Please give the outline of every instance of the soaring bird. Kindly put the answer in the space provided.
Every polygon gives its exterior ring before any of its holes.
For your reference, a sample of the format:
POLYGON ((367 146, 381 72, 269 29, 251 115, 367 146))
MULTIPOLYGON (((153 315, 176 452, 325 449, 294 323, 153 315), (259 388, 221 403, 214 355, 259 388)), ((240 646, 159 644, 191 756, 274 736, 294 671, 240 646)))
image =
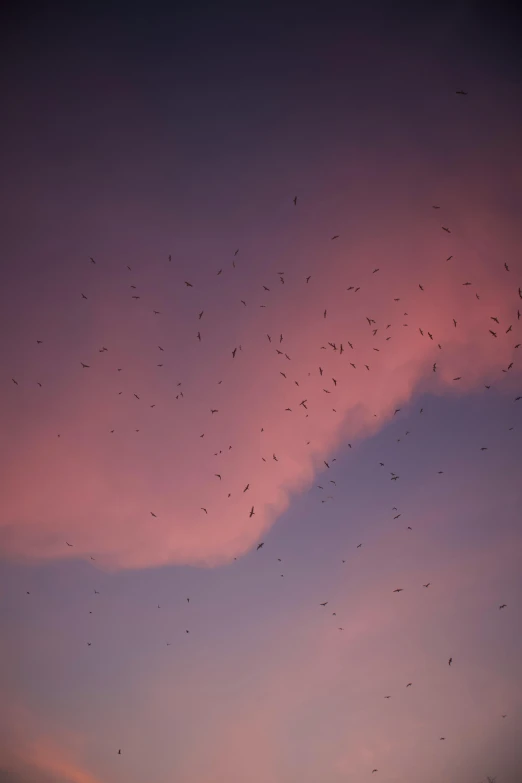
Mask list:
POLYGON ((458 90, 457 89, 456 94, 463 95, 467 95, 468 93, 466 91, 462 90, 458 90))
POLYGON ((334 236, 330 238, 333 240, 334 240, 340 237, 338 236, 340 235, 334 235, 334 236))
POLYGON ((82 368, 89 368, 90 366, 81 362, 81 364, 82 368))
POLYGON ((260 549, 264 546, 264 542, 260 542, 262 543, 259 543, 256 549, 256 551, 260 549))
POLYGON ((68 547, 73 547, 73 545, 66 541, 67 542, 65 542, 68 547))
POLYGON ((320 606, 326 606, 328 604, 328 600, 327 602, 321 603, 320 606))
POLYGON ((450 229, 446 227, 442 226, 441 228, 448 233, 451 233, 450 229))
POLYGON ((395 594, 395 592, 398 593, 404 590, 402 589, 404 588, 398 588, 393 591, 395 594))
POLYGON ((505 604, 503 604, 499 606, 499 610, 500 609, 506 608, 507 605, 505 604))
POLYGON ((429 587, 431 583, 425 583, 427 584, 423 584, 423 587, 427 588, 429 587))
POLYGON ((451 666, 452 662, 452 661, 453 660, 451 656, 448 661, 448 665, 451 666))
POLYGON ((250 519, 254 514, 255 513, 254 510, 254 506, 252 506, 249 514, 250 519))
POLYGON ((193 287, 193 284, 189 283, 191 282, 185 281, 185 285, 188 287, 193 287))

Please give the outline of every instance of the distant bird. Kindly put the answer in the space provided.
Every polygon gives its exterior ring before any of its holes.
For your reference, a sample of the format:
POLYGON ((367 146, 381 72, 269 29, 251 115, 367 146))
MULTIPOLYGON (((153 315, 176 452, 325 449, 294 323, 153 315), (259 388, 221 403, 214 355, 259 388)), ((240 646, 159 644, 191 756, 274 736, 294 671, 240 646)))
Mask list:
POLYGON ((66 541, 65 542, 68 547, 73 547, 73 545, 66 541))
POLYGON ((185 285, 188 287, 193 287, 193 286, 190 282, 186 281, 185 280, 185 285))
POLYGON ((321 603, 320 606, 324 606, 323 607, 327 605, 328 604, 328 600, 327 602, 321 603))
POLYGON ((440 740, 445 740, 445 737, 440 737, 440 740))
POLYGON ((154 513, 151 511, 150 513, 152 517, 157 518, 155 513, 154 513))
POLYGON ((306 283, 308 283, 311 278, 311 274, 310 276, 306 277, 306 283))
POLYGON ((217 410, 219 409, 210 409, 211 414, 213 414, 220 411, 217 410))
POLYGON ((408 687, 412 686, 412 683, 411 682, 407 684, 406 687, 408 687))
POLYGON ((298 205, 297 204, 297 196, 295 196, 293 200, 294 206, 298 205))
POLYGON ((333 240, 334 240, 340 237, 338 236, 340 235, 334 235, 334 236, 330 238, 333 240))
POLYGON ((442 226, 441 228, 448 233, 451 233, 450 229, 446 227, 442 226))
POLYGON ((17 381, 13 378, 12 377, 12 381, 15 385, 19 385, 17 381))
POLYGON ((258 543, 257 550, 261 549, 264 545, 264 542, 261 542, 259 545, 258 543))
POLYGON ((394 593, 398 593, 404 590, 402 589, 404 588, 398 588, 393 591, 394 593))
POLYGON ((81 293, 82 298, 87 300, 87 296, 86 295, 82 293, 82 295, 81 293))
POLYGON ((453 660, 451 656, 448 661, 448 665, 451 666, 452 662, 452 661, 453 660))
POLYGON ((388 695, 384 697, 385 699, 389 699, 392 697, 388 695))
POLYGON ((499 610, 500 609, 506 608, 507 605, 505 604, 503 604, 499 606, 499 610))
POLYGON ((254 514, 255 513, 254 511, 254 507, 253 505, 250 511, 249 515, 250 519, 254 514))
POLYGON ((82 369, 83 368, 90 368, 90 366, 81 362, 82 369))
POLYGON ((432 208, 435 209, 440 209, 440 206, 436 205, 432 205, 432 208))
POLYGON ((357 548, 361 548, 362 547, 362 543, 358 545, 357 544, 357 548))
POLYGON ((202 507, 201 506, 201 510, 202 510, 206 513, 204 514, 208 514, 208 512, 206 508, 202 507))
POLYGON ((372 773, 378 772, 378 769, 374 769, 373 768, 372 773))
POLYGON ((427 584, 423 584, 423 587, 427 588, 429 587, 431 583, 425 583, 427 584))
POLYGON ((119 749, 118 752, 119 755, 121 755, 121 749, 119 749))
POLYGON ((463 95, 467 95, 468 93, 466 91, 462 90, 458 90, 457 89, 456 94, 463 95))
POLYGON ((505 270, 509 272, 510 271, 509 268, 508 264, 505 261, 504 266, 505 270))

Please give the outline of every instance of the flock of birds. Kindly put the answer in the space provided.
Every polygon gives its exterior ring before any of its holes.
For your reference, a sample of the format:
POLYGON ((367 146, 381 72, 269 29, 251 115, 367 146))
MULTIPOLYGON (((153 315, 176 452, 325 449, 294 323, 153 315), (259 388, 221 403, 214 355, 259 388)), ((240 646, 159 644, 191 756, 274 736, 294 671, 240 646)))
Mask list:
MULTIPOLYGON (((353 344, 347 340, 346 344, 329 341, 327 345, 320 346, 322 350, 337 352, 340 356, 347 351, 355 350, 353 344)), ((283 335, 276 337, 270 334, 265 334, 269 343, 280 347, 274 347, 276 354, 289 360, 292 358, 282 349, 283 335)), ((491 337, 498 340, 501 335, 499 318, 495 315, 491 315, 490 320, 496 326, 488 330, 491 337)), ((367 317, 368 326, 374 337, 379 331, 386 332, 392 325, 388 324, 382 329, 373 318, 367 317)), ((521 318, 520 304, 516 309, 516 321, 503 329, 503 335, 510 335, 516 326, 516 322, 520 322, 521 318)), ((137 301, 141 299, 141 294, 137 292, 137 285, 131 284, 131 298, 137 301)), ((308 400, 306 397, 299 401, 298 406, 304 409, 306 417, 308 414, 308 400)), ((513 294, 515 300, 518 295, 518 301, 522 300, 522 289, 514 287, 513 294)), ((318 372, 318 379, 325 384, 324 368, 319 365, 318 372)), ((240 344, 231 351, 232 360, 236 358, 238 351, 242 351, 242 345, 240 344)), ((279 284, 285 285, 285 272, 278 272, 279 284)), ((80 364, 82 369, 87 371, 91 369, 91 364, 81 360, 80 364)), ((236 259, 239 252, 237 248, 231 261, 232 269, 236 269, 236 259)), ((183 285, 188 289, 193 289, 196 284, 186 279, 183 285)), ((393 507, 392 511, 397 512, 392 519, 396 520, 402 516, 397 507, 393 507)), ((361 288, 351 285, 346 289, 356 294, 361 288)), ((250 519, 255 513, 255 506, 251 505, 247 515, 250 519)), ((329 461, 323 461, 327 470, 331 469, 331 463, 335 462, 335 458, 329 461)), ((504 273, 509 274, 511 270, 508 263, 503 263, 504 273)), ((210 411, 211 417, 219 413, 219 408, 211 407, 210 411)), ((396 481, 401 477, 395 473, 391 472, 390 481, 396 481)), ((312 275, 303 276, 305 285, 309 285, 312 275)), ((426 334, 429 340, 435 342, 435 336, 427 330, 426 334)), ((265 541, 260 541, 255 550, 260 551, 265 545, 265 541)), ((392 592, 398 594, 404 591, 404 587, 396 587, 392 592)), ((214 476, 220 483, 223 479, 222 473, 215 473, 214 476)), ((179 389, 175 399, 183 399, 183 390, 179 389)), ((513 367, 514 362, 510 362, 503 372, 509 372, 513 367)), ((451 234, 451 228, 447 226, 440 226, 444 232, 451 234)), ((318 603, 320 607, 325 608, 329 605, 329 600, 318 603)), ((198 330, 195 335, 196 339, 201 342, 202 338, 201 331, 198 330)), ((161 316, 161 310, 152 309, 153 316, 161 316)), ((67 539, 64 544, 69 548, 74 548, 74 544, 67 539)), ((198 312, 198 321, 201 321, 204 315, 204 309, 198 312)), ((98 349, 101 354, 109 351, 105 345, 98 349)), ((251 487, 249 482, 243 488, 243 493, 247 493, 251 487)), ((299 199, 296 195, 293 199, 293 204, 297 208, 299 199)), ((458 89, 457 95, 467 96, 467 92, 458 89)), ((207 515, 209 510, 206 506, 202 506, 200 510, 207 515)), ((432 583, 428 581, 421 586, 427 590, 432 583)), ((90 256, 89 260, 92 265, 97 265, 96 259, 90 256)), ((331 377, 334 388, 338 385, 338 379, 331 377)), ((288 375, 283 371, 279 371, 281 376, 287 381, 288 375)), ((453 662, 453 657, 449 656, 447 663, 451 668, 453 662)), ((434 361, 432 368, 433 373, 437 372, 438 366, 434 361)), ((87 301, 89 297, 81 291, 81 299, 87 301)), ((501 603, 498 608, 502 610, 508 607, 506 603, 501 603)), ((331 237, 331 241, 338 240, 340 235, 336 234, 331 237)), ((20 382, 13 376, 12 383, 18 386, 20 382)), ((263 288, 267 293, 271 290, 269 286, 263 284, 263 288)), ((43 339, 37 339, 36 342, 39 346, 44 344, 43 339)), ((331 394, 331 389, 323 388, 324 394, 331 394)), ((515 349, 520 348, 521 342, 512 344, 515 349)), ((440 210, 440 205, 436 204, 431 206, 435 210, 440 210)), ((370 372, 370 365, 363 363, 363 367, 370 372)), ((274 452, 271 459, 277 463, 278 459, 274 452)), ((522 395, 518 395, 514 401, 518 402, 522 400, 522 395)), ((471 285, 470 281, 466 281, 461 284, 467 287, 471 285)), ((413 686, 413 682, 408 682, 404 687, 409 688, 413 686)), ((336 485, 335 479, 329 479, 329 484, 336 485)), ((453 324, 456 329, 458 325, 457 320, 453 318, 453 324)), ((150 511, 150 515, 154 518, 158 517, 155 512, 150 511)), ((461 376, 456 376, 453 380, 457 382, 461 380, 461 376)), ((357 365, 350 361, 351 368, 356 369, 357 365)), ((372 774, 379 772, 378 768, 372 768, 372 774)), ((246 307, 246 300, 240 299, 241 304, 246 307)), ((424 338, 425 333, 423 329, 419 328, 419 331, 424 338)), ((318 489, 324 491, 324 485, 317 485, 318 489)), ((392 415, 397 415, 401 409, 397 408, 392 415)), ((381 270, 374 268, 372 274, 376 274, 381 270)), ((222 268, 217 271, 218 276, 224 272, 222 268)), ((323 315, 326 320, 328 313, 326 308, 323 315)), ((333 496, 327 496, 322 502, 326 502, 333 496)), ((362 542, 356 545, 358 550, 363 546, 362 542)), ((163 346, 157 346, 160 352, 164 351, 163 346)), ((425 288, 419 283, 419 288, 422 292, 425 288)), ((139 400, 140 396, 134 392, 134 397, 139 400)), ((172 256, 168 256, 168 263, 172 262, 172 256)), ((386 342, 391 339, 389 335, 384 338, 386 342)), ((392 695, 385 695, 384 699, 390 699, 392 695)), ((120 747, 116 754, 123 754, 120 747)), ((132 272, 131 266, 127 265, 127 270, 132 272)), ((292 408, 287 406, 286 411, 291 412, 292 408)), ((486 451, 487 447, 483 446, 480 451, 486 451)), ((87 646, 92 647, 92 642, 88 641, 87 646)), ((445 737, 441 736, 439 741, 445 741, 445 737)), ((446 260, 449 261, 454 257, 450 255, 446 260)), ((374 347, 374 351, 379 352, 380 348, 374 347)), ((399 302, 401 298, 395 298, 394 302, 399 302)), ((163 363, 158 363, 157 367, 163 367, 163 363)), ((94 594, 98 595, 100 591, 94 590, 94 594)), ((476 298, 480 300, 480 295, 476 293, 476 298)), ((438 349, 442 350, 442 346, 438 343, 438 349)), ((384 467, 384 463, 380 462, 379 466, 384 467)), ((492 387, 490 385, 486 385, 487 390, 492 387)), ((339 631, 343 631, 344 627, 339 627, 339 631)), ((166 642, 167 646, 171 646, 171 642, 166 642)), ((124 368, 117 368, 118 373, 124 368)), ((90 556, 91 561, 95 561, 94 557, 90 556)), ((190 598, 186 598, 187 603, 190 603, 190 598)), ((299 386, 297 379, 294 385, 299 386)), ((262 456, 262 460, 266 462, 266 458, 262 456)), ((112 428, 111 435, 116 431, 112 428)), ((336 617, 336 611, 331 614, 336 617)), ((184 631, 189 634, 189 628, 184 631)), ((277 558, 278 562, 281 562, 281 558, 277 558)), ((503 714, 502 719, 508 716, 503 714)), ((38 381, 38 386, 43 385, 38 381)), ((204 438, 204 433, 199 436, 204 438)), ((155 407, 154 403, 149 407, 155 407)), ((422 407, 419 413, 423 413, 422 407)), ((162 607, 158 603, 158 609, 162 607)), ((29 596, 30 591, 26 591, 29 596)), ((232 496, 229 492, 228 497, 232 496)), ((412 529, 409 525, 408 530, 412 529)))

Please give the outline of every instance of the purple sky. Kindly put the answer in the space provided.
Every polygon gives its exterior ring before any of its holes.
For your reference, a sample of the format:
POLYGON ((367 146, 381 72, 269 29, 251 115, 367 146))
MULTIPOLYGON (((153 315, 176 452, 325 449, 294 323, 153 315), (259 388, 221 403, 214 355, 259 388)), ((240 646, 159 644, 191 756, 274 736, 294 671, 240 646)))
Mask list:
POLYGON ((522 776, 522 706, 521 449, 522 261, 521 60, 516 48, 521 21, 498 4, 491 12, 475 2, 440 4, 428 10, 404 2, 234 8, 196 3, 188 10, 133 3, 8 11, 2 24, 3 144, 0 429, 0 783, 342 783, 369 780, 390 783, 477 783, 495 775, 499 783, 518 783, 522 776))

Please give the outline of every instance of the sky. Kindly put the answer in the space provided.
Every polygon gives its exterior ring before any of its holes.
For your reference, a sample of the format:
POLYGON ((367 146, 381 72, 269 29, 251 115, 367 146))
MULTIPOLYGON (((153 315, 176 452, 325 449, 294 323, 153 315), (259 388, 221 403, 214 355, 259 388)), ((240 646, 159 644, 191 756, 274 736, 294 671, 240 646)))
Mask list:
POLYGON ((477 783, 491 776, 504 783, 522 780, 522 620, 521 531, 522 344, 522 64, 517 48, 520 20, 506 4, 442 3, 209 4, 198 0, 190 5, 138 3, 8 5, 2 19, 2 284, 0 288, 0 783, 361 783, 477 783))

